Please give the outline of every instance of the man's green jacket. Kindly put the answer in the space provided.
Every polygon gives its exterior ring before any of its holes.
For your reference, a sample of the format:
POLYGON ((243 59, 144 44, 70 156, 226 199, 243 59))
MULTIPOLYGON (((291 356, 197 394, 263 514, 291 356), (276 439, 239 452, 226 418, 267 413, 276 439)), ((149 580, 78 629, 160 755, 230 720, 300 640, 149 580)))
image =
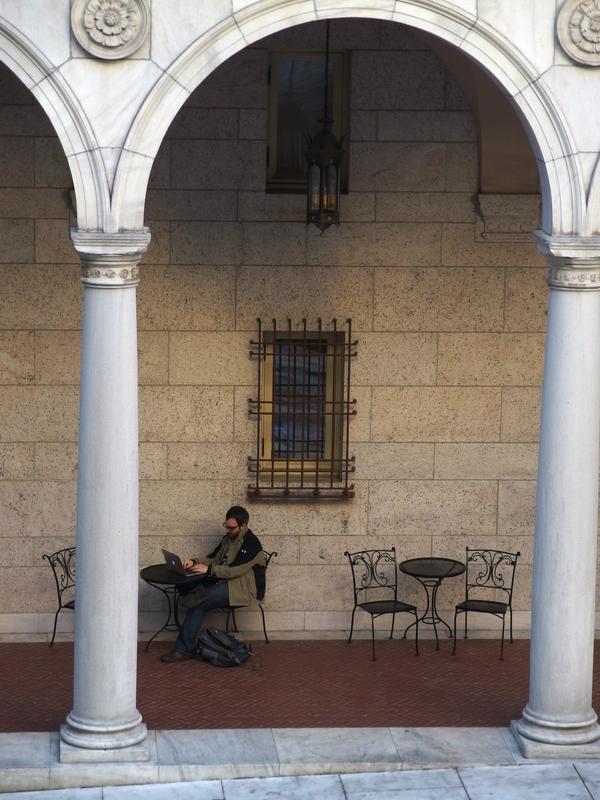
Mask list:
POLYGON ((266 557, 259 539, 249 528, 231 541, 226 534, 219 544, 208 556, 193 558, 194 561, 205 563, 209 565, 208 575, 215 578, 227 580, 229 592, 229 604, 234 605, 251 605, 264 598, 265 588, 265 567, 266 557), (221 563, 225 551, 229 547, 227 563, 221 563))

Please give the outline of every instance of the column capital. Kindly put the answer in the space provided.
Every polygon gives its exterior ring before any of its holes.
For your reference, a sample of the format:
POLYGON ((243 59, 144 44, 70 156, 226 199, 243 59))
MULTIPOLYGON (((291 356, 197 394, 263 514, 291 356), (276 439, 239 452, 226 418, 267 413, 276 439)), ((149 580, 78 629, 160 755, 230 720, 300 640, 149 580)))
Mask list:
POLYGON ((546 256, 550 266, 548 282, 551 288, 562 290, 600 290, 600 236, 557 235, 553 236, 541 231, 536 231, 537 245, 540 252, 546 256))
POLYGON ((148 227, 138 230, 109 233, 100 231, 89 231, 71 228, 71 238, 74 246, 81 259, 81 279, 84 284, 91 287, 114 288, 135 287, 139 282, 139 272, 138 265, 149 244, 151 236, 148 227))

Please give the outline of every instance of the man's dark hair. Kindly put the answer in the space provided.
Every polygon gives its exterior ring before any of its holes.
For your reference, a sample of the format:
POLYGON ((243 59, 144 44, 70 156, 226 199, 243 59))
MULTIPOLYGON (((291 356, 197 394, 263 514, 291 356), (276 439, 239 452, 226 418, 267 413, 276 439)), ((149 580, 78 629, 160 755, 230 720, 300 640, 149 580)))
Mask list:
POLYGON ((234 506, 227 510, 225 515, 225 519, 234 518, 239 525, 246 525, 249 520, 249 515, 248 511, 244 508, 240 506, 234 506))

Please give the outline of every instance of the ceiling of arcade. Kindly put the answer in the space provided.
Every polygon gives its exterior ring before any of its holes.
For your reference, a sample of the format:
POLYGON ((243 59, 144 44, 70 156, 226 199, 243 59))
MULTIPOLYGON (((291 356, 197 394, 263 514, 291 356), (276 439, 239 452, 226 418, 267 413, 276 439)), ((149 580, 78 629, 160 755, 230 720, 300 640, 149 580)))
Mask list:
MULTIPOLYGON (((456 48, 425 32, 411 30, 407 35, 416 37, 441 60, 460 86, 473 113, 478 133, 479 149, 479 191, 484 194, 537 194, 540 188, 536 162, 524 129, 516 113, 502 92, 485 72, 456 48)), ((0 136, 5 137, 3 150, 6 154, 4 168, 15 171, 15 161, 22 146, 15 151, 10 142, 18 139, 23 143, 25 137, 30 137, 30 142, 35 151, 35 175, 33 185, 42 185, 40 176, 51 170, 57 177, 52 180, 63 187, 68 182, 68 165, 58 141, 45 114, 34 98, 5 66, 0 64, 0 105, 4 106, 0 120, 0 136)), ((292 43, 296 37, 294 31, 302 29, 324 30, 324 23, 307 23, 264 40, 253 46, 279 47, 278 42, 292 43)), ((74 196, 64 195, 65 208, 72 207, 74 196)), ((371 23, 367 19, 366 24, 397 27, 398 23, 371 23)), ((322 38, 319 33, 314 39, 322 38)))
MULTIPOLYGON (((309 26, 329 11, 300 0, 254 0, 233 5, 215 0, 208 16, 194 12, 193 5, 182 1, 175 16, 186 21, 175 32, 173 14, 157 3, 141 28, 137 51, 124 46, 123 54, 92 51, 97 61, 87 59, 76 17, 72 17, 73 31, 61 30, 58 17, 51 39, 41 40, 30 5, 18 13, 9 6, 0 17, 3 57, 31 87, 55 125, 69 159, 77 196, 79 225, 86 230, 136 230, 143 225, 144 198, 151 167, 168 128, 191 92, 231 54, 262 45, 261 35, 279 32, 293 36, 293 23, 301 20, 309 26), (113 59, 106 69, 101 59, 113 59)), ((390 23, 383 21, 382 6, 370 0, 355 5, 354 0, 336 0, 334 17, 366 25, 378 20, 401 29, 404 22, 444 62, 460 84, 476 119, 479 137, 479 191, 491 194, 543 195, 542 227, 546 233, 591 235, 596 229, 600 196, 600 169, 597 165, 597 119, 583 111, 581 99, 591 88, 596 57, 565 57, 565 28, 557 27, 557 9, 537 0, 515 12, 510 3, 483 3, 480 9, 475 0, 457 0, 456 8, 440 1, 405 0, 396 4, 390 23), (506 98, 512 98, 517 112, 513 113, 506 98), (540 172, 540 186, 531 150, 540 172)), ((61 0, 65 20, 69 2, 61 0)))
POLYGON ((477 65, 456 48, 425 32, 419 32, 418 36, 444 63, 459 83, 476 118, 479 135, 479 188, 482 193, 515 194, 525 194, 536 193, 539 189, 539 179, 536 162, 524 128, 512 106, 491 78, 477 65))

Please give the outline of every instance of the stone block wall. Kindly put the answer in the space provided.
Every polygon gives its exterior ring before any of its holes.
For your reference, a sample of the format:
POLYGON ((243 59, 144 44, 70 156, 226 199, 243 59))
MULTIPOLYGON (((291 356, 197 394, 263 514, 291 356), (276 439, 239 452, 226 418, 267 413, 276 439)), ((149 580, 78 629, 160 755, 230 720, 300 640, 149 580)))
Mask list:
MULTIPOLYGON (((529 618, 537 440, 547 290, 545 262, 532 243, 486 242, 476 235, 477 137, 475 121, 455 80, 424 43, 400 25, 366 20, 333 21, 332 48, 351 50, 349 194, 342 197, 342 225, 324 237, 304 224, 304 196, 266 194, 267 69, 271 50, 323 50, 324 24, 309 24, 271 37, 229 59, 195 91, 174 121, 157 156, 147 196, 146 219, 154 238, 142 265, 138 297, 140 369, 140 565, 160 561, 160 547, 191 555, 204 553, 218 537, 224 510, 233 503, 248 504, 255 532, 279 554, 270 571, 267 603, 269 628, 275 633, 335 635, 348 627, 352 584, 343 551, 395 545, 400 559, 432 554, 463 558, 465 545, 521 550, 516 597, 516 627, 527 630, 529 618), (359 410, 349 429, 357 466, 355 499, 338 503, 246 501, 246 460, 253 452, 256 423, 247 416, 247 398, 256 395, 256 373, 247 351, 259 317, 310 321, 351 318, 359 342, 352 383, 359 410)), ((67 232, 74 221, 67 165, 44 113, 7 70, 0 71, 0 387, 1 635, 44 636, 54 611, 54 588, 41 555, 74 541, 81 294, 77 260, 67 232)), ((162 615, 161 595, 141 585, 141 631, 155 630, 162 615)), ((439 604, 448 611, 459 598, 464 584, 458 578, 443 585, 439 604)), ((424 599, 413 580, 401 579, 402 596, 421 605, 424 599)), ((239 618, 256 630, 256 615, 239 618)))

